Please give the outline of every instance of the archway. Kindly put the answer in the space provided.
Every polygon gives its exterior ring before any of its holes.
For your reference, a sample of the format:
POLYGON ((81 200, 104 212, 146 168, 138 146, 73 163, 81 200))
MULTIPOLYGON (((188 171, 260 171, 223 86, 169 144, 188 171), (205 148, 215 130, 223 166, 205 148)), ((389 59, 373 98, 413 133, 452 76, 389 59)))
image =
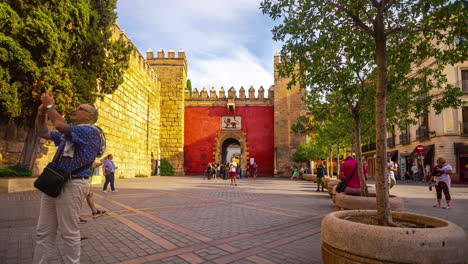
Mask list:
POLYGON ((235 155, 233 154, 239 154, 239 156, 241 155, 242 151, 241 145, 240 145, 239 141, 233 138, 227 138, 222 144, 222 155, 221 160, 223 164, 228 163, 226 162, 231 162, 231 158, 235 155))
POLYGON ((215 158, 215 162, 222 162, 224 163, 229 161, 225 160, 227 158, 223 152, 230 145, 234 143, 240 145, 240 161, 239 159, 240 166, 244 173, 246 169, 247 164, 247 160, 249 155, 247 142, 245 136, 245 132, 241 131, 219 131, 217 136, 213 154, 215 158))

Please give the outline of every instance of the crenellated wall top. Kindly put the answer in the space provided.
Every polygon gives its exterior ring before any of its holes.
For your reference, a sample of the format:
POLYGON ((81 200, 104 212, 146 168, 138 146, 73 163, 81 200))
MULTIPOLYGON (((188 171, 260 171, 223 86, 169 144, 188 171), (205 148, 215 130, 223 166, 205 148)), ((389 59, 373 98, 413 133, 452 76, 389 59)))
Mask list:
POLYGON ((191 97, 187 88, 185 91, 185 102, 186 106, 225 106, 228 101, 234 101, 236 105, 243 106, 272 106, 274 97, 274 85, 269 87, 267 96, 265 94, 265 90, 261 85, 258 89, 258 94, 255 96, 255 90, 252 85, 247 91, 244 87, 240 87, 237 91, 233 86, 226 91, 222 86, 217 92, 213 86, 209 91, 205 88, 202 88, 200 92, 197 88, 193 89, 191 97))
POLYGON ((114 24, 111 30, 112 34, 115 39, 121 39, 125 41, 133 47, 133 49, 131 55, 141 68, 145 70, 155 83, 159 78, 158 74, 154 71, 154 70, 145 60, 143 56, 132 41, 126 34, 124 30, 121 30, 118 24, 114 23, 114 24))

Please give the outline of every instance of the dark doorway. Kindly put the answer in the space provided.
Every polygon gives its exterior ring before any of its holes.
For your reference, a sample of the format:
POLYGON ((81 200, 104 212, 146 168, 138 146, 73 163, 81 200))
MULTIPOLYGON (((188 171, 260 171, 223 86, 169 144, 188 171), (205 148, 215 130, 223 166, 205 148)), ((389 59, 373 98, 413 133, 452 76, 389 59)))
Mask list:
POLYGON ((228 160, 228 155, 231 153, 228 153, 228 148, 237 147, 239 148, 239 153, 241 153, 241 146, 238 140, 231 138, 229 138, 224 141, 222 145, 222 163, 224 164, 232 161, 228 160))
POLYGON ((461 157, 459 158, 460 164, 460 181, 465 183, 468 182, 468 157, 461 157))

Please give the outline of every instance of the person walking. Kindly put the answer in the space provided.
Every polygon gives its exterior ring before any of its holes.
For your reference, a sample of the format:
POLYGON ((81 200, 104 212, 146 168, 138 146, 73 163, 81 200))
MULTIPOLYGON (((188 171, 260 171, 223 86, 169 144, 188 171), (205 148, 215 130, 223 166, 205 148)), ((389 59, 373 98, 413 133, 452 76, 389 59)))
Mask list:
POLYGON ((397 171, 398 165, 394 162, 392 161, 391 157, 388 157, 387 168, 387 178, 388 176, 389 189, 391 189, 396 183, 395 172, 397 171))
POLYGON ((295 180, 297 180, 298 169, 295 165, 292 167, 293 173, 290 179, 295 180))
POLYGON ((229 176, 231 181, 231 185, 233 185, 237 186, 237 179, 236 181, 237 175, 236 171, 237 167, 237 163, 233 161, 233 162, 230 163, 229 168, 229 176))
POLYGON ((258 171, 258 166, 256 162, 254 162, 252 170, 253 170, 253 176, 254 180, 256 180, 258 171))
POLYGON ((115 189, 114 183, 115 179, 115 169, 117 169, 114 162, 112 161, 113 159, 113 155, 109 154, 104 162, 103 168, 105 179, 106 179, 103 188, 103 192, 107 194, 107 186, 110 184, 112 192, 117 192, 119 191, 115 189))
POLYGON ((323 160, 320 159, 316 167, 317 173, 317 190, 316 190, 318 193, 321 186, 321 191, 324 192, 324 187, 325 179, 324 179, 326 167, 323 161, 323 160))
POLYGON ((416 182, 420 180, 419 174, 419 170, 417 165, 415 162, 411 168, 411 171, 413 175, 413 180, 416 182))
POLYGON ((50 263, 57 252, 56 238, 59 234, 63 241, 62 259, 64 263, 80 263, 80 249, 81 239, 78 221, 81 208, 90 188, 89 176, 92 171, 91 167, 96 158, 103 154, 105 146, 105 139, 101 129, 94 125, 98 118, 98 112, 94 107, 88 104, 82 104, 71 110, 70 115, 71 123, 67 123, 55 108, 55 100, 51 90, 41 95, 41 104, 38 109, 35 121, 36 134, 42 138, 53 141, 58 148, 54 157, 58 166, 71 173, 71 178, 64 186, 59 196, 54 198, 42 193, 40 200, 40 209, 36 232, 36 244, 32 263, 50 263), (57 131, 49 131, 46 120, 47 116, 57 131))
MULTIPOLYGON (((436 161, 438 165, 434 169, 433 174, 435 182, 436 195, 437 199, 437 204, 434 205, 434 207, 441 207, 442 191, 445 195, 446 205, 441 208, 447 209, 451 208, 450 201, 451 203, 450 187, 451 189, 451 179, 450 175, 453 173, 451 165, 447 164, 446 160, 440 156, 436 161)), ((429 182, 430 185, 433 182, 429 182)))

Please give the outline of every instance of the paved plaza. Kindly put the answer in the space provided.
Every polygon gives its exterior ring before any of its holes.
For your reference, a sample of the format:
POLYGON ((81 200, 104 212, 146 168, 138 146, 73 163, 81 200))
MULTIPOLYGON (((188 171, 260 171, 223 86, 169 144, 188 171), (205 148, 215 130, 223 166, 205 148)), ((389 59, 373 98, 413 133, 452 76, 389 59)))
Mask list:
MULTIPOLYGON (((100 218, 92 219, 88 205, 83 206, 82 217, 89 222, 80 225, 82 236, 89 238, 82 241, 82 263, 234 263, 239 264, 262 263, 321 263, 320 244, 320 222, 324 215, 334 211, 334 206, 327 192, 316 192, 316 184, 308 181, 293 181, 286 179, 263 178, 238 180, 238 186, 231 186, 228 180, 205 180, 195 177, 158 177, 117 180, 116 187, 120 192, 103 194, 100 186, 93 186, 97 207, 108 212, 100 218)), ((39 211, 39 191, 9 194, 0 194, 0 263, 31 263, 35 238, 34 231, 39 211)), ((390 192, 404 198, 407 211, 428 215, 450 220, 461 226, 468 232, 468 185, 454 185, 452 189, 453 197, 452 209, 432 208, 436 194, 421 183, 399 182, 390 192)), ((57 259, 52 263, 60 263, 61 240, 57 239, 57 259)))

